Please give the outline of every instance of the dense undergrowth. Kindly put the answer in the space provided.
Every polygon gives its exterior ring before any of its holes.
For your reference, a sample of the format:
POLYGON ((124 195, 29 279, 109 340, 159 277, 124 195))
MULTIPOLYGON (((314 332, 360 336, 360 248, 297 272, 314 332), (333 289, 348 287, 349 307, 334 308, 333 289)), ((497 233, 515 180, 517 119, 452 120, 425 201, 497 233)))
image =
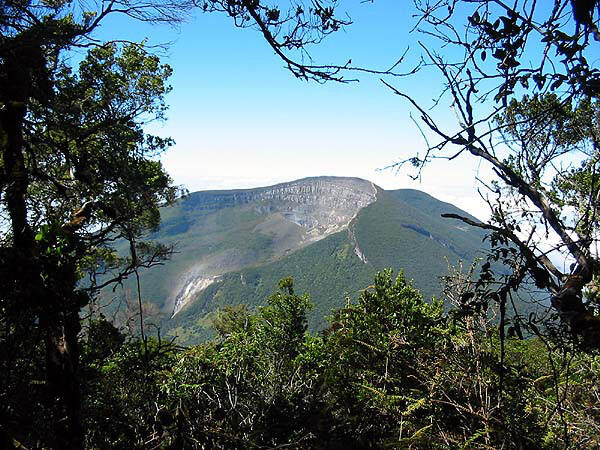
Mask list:
MULTIPOLYGON (((506 338, 502 347, 497 326, 486 313, 458 314, 456 309, 445 313, 439 301, 428 302, 400 275, 394 280, 390 270, 377 274, 374 284, 364 291, 357 302, 336 310, 325 331, 317 335, 308 333, 306 315, 312 303, 306 296, 295 295, 291 278, 280 281, 280 290, 268 299, 268 305, 253 313, 243 306, 226 308, 213 320, 219 338, 191 348, 180 348, 170 341, 126 336, 100 316, 85 322, 82 357, 83 415, 86 448, 570 448, 595 448, 600 442, 600 430, 598 373, 600 358, 549 338, 506 338)), ((24 397, 36 395, 36 389, 16 389, 8 403, 14 406, 14 419, 22 426, 13 440, 29 448, 44 444, 43 409, 37 410, 28 422, 19 417, 18 403, 27 404, 24 397)), ((35 363, 21 369, 32 381, 35 363)))

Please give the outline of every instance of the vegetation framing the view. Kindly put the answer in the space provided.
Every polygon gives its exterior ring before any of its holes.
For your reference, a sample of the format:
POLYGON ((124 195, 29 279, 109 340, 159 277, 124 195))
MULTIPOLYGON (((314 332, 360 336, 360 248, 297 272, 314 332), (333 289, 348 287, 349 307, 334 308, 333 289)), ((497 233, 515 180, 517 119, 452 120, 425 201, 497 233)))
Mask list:
MULTIPOLYGON (((590 448, 599 447, 598 351, 600 347, 597 244, 600 194, 599 135, 598 0, 555 0, 551 2, 484 0, 414 1, 416 23, 406 24, 427 37, 420 62, 402 72, 403 57, 389 70, 379 71, 346 64, 315 64, 307 49, 350 24, 335 1, 273 4, 255 0, 109 0, 101 2, 13 0, 0 3, 0 446, 7 448, 320 448, 590 448), (160 226, 160 208, 174 203, 181 195, 157 157, 172 144, 171 139, 147 133, 149 122, 164 119, 171 68, 163 64, 146 43, 124 42, 118 34, 105 41, 98 39, 98 28, 114 15, 151 23, 178 23, 194 10, 227 14, 238 27, 253 27, 296 78, 321 82, 349 82, 353 73, 387 76, 382 82, 417 113, 427 149, 395 165, 414 167, 416 178, 435 159, 454 159, 463 154, 490 166, 495 179, 481 181, 481 195, 490 207, 490 219, 484 222, 451 212, 444 217, 488 232, 491 251, 482 266, 463 271, 460 264, 445 278, 444 300, 456 306, 445 313, 439 301, 426 302, 401 274, 395 281, 390 272, 379 273, 358 299, 334 311, 322 334, 307 334, 308 297, 297 295, 289 277, 256 313, 235 305, 213 316, 217 339, 186 350, 145 327, 139 270, 166 263, 174 248, 148 239, 160 226), (135 280, 138 331, 126 336, 100 315, 83 317, 100 290, 128 278, 135 280), (441 78, 433 111, 389 81, 396 75, 411 76, 432 67, 441 78), (532 312, 514 300, 532 287, 549 299, 532 312), (458 119, 453 127, 436 120, 436 106, 452 109, 458 119), (126 254, 116 252, 117 242, 126 242, 126 254), (502 263, 509 271, 495 271, 495 263, 502 263)), ((395 247, 378 244, 374 259, 395 247)))

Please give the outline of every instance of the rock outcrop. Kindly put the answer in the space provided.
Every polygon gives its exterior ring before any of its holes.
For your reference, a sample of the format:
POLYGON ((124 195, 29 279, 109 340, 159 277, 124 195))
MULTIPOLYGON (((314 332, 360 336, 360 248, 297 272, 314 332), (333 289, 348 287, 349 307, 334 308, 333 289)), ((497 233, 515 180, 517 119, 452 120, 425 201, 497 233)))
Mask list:
POLYGON ((307 229, 318 228, 326 228, 330 226, 346 225, 356 214, 362 208, 376 200, 377 189, 373 183, 359 178, 331 177, 316 177, 302 179, 267 187, 244 190, 216 191, 197 192, 193 194, 193 208, 208 211, 214 211, 224 208, 256 203, 256 208, 265 212, 280 212, 291 221, 307 229))

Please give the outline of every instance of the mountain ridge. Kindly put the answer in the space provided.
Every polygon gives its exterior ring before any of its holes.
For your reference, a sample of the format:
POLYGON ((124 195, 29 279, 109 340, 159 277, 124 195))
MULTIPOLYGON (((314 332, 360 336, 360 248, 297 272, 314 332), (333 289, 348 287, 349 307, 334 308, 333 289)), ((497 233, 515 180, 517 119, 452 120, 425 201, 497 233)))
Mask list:
POLYGON ((142 272, 143 299, 160 310, 161 326, 171 334, 186 335, 188 343, 209 335, 209 318, 215 309, 223 306, 242 303, 255 307, 263 303, 281 277, 295 276, 298 292, 308 292, 316 302, 308 322, 316 330, 324 324, 324 317, 330 310, 368 285, 376 271, 390 267, 403 270, 428 297, 440 292, 439 277, 447 272, 448 264, 476 257, 483 235, 480 230, 466 229, 457 223, 440 217, 441 212, 451 212, 473 217, 453 206, 418 190, 385 190, 369 181, 358 178, 325 176, 306 178, 259 188, 194 192, 161 213, 163 220, 161 227, 151 238, 179 245, 171 263, 142 272))

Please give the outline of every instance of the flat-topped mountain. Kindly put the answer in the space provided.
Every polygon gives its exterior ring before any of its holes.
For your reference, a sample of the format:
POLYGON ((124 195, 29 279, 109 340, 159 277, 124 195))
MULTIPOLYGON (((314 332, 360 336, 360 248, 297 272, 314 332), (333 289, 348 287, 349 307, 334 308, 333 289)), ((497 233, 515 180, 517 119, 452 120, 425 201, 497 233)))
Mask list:
POLYGON ((275 201, 284 209, 303 211, 312 215, 316 213, 328 213, 332 210, 354 210, 359 209, 374 201, 377 190, 376 186, 371 182, 357 178, 329 177, 315 177, 302 179, 261 188, 213 191, 204 191, 192 193, 186 200, 188 207, 213 211, 227 207, 233 207, 256 202, 275 201))
MULTIPOLYGON (((147 270, 141 274, 143 299, 158 309, 161 328, 183 337, 183 341, 192 342, 210 334, 209 319, 218 307, 243 303, 252 306, 263 304, 269 294, 273 292, 279 279, 286 276, 294 277, 297 292, 309 292, 315 305, 309 321, 313 329, 321 326, 332 308, 343 304, 346 297, 354 297, 371 282, 375 272, 384 268, 402 269, 428 297, 440 292, 439 277, 447 273, 448 264, 462 259, 469 262, 481 253, 483 233, 456 221, 440 218, 441 213, 469 214, 417 190, 385 191, 368 181, 356 178, 330 177, 314 177, 256 189, 195 192, 163 211, 161 229, 151 238, 177 245, 177 252, 167 264, 147 270)), ((115 294, 131 298, 131 288, 126 285, 115 294)))
POLYGON ((373 183, 358 178, 318 177, 298 180, 267 187, 244 190, 214 191, 204 191, 192 193, 176 206, 177 214, 170 213, 162 219, 162 235, 182 232, 193 226, 198 215, 214 213, 225 208, 250 206, 258 212, 266 214, 278 214, 287 221, 310 231, 315 241, 347 226, 360 210, 376 200, 377 188, 373 183))
POLYGON ((174 288, 163 301, 163 308, 172 308, 173 316, 221 275, 241 268, 275 260, 347 227, 360 210, 376 200, 377 187, 370 182, 356 178, 320 177, 300 180, 257 189, 222 191, 208 191, 192 193, 175 207, 164 212, 161 232, 155 237, 179 242, 179 253, 174 259, 185 266, 170 283, 174 288), (185 245, 185 254, 181 245, 185 245))

